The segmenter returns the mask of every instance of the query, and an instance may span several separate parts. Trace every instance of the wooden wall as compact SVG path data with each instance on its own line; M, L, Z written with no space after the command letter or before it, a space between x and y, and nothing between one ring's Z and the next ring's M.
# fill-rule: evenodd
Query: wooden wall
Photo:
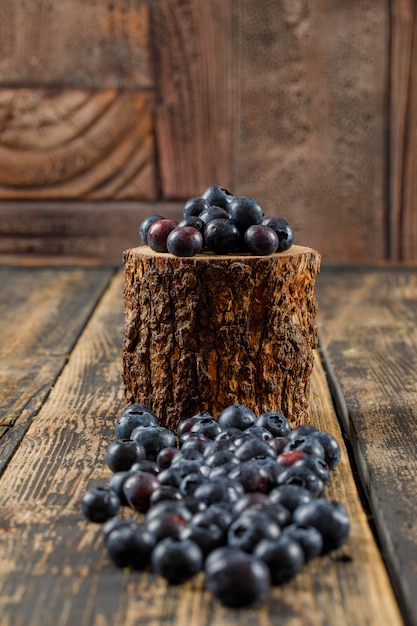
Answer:
M282 213L294 226L298 243L318 248L325 262L372 262L382 260L417 260L417 207L414 189L417 102L416 13L414 0L165 0L2 0L0 4L0 254L56 254L97 256L117 261L123 249L135 245L137 226L142 217L155 212L179 216L183 201L213 183L223 184L237 194L252 195L260 201L266 214Z

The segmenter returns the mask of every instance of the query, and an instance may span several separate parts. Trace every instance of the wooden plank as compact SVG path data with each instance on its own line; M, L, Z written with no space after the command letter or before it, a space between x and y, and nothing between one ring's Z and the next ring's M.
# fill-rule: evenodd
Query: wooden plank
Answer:
M417 91L417 46L417 13L413 0L391 0L391 7L390 91L390 212L389 217L390 233L390 254L393 259L409 260L417 258L416 186L415 185L416 155Z
M1 434L0 445L0 474L4 470L34 417L52 388L64 365L69 354L89 316L96 305L114 270L110 267L84 268L38 268L0 266L0 419Z
M288 626L345 624L349 626L400 626L401 621L381 559L359 501L326 383L319 361L313 371L311 403L311 422L337 435L343 449L343 460L332 476L328 494L347 504L352 520L352 529L347 544L336 553L310 563L298 577L284 587L272 589L260 605L246 611L228 610L219 606L203 588L202 575L181 587L167 587L162 579L149 573L119 572L110 565L102 547L99 527L83 521L80 510L80 498L91 484L104 484L110 474L104 464L105 451L112 436L114 422L124 403L124 392L121 382L120 346L123 331L122 280L121 272L114 279L76 346L65 368L0 481L0 521L4 529L0 567L0 611L3 626L15 624L124 626L168 624L175 626L223 626L279 623Z
M2 0L0 8L0 86L31 87L101 88L105 86L119 88L150 88L152 83L151 41L149 19L149 2L145 0L65 0L56 3L45 0L32 0L29 4L23 0Z
M68 90L25 89L0 89L0 199L62 199L79 198L95 200L100 199L132 199L153 200L156 194L152 110L150 94L129 90L120 91L111 88L94 91Z
M415 268L371 271L354 268L347 268L339 271L323 270L317 282L319 309L319 333L340 413L357 461L359 474L370 503L384 556L402 605L409 617L409 624L417 624L417 607L415 596L417 585L417 559L416 434L417 417L415 372L417 365L417 272Z
M386 138L387 112L387 67L389 31L389 3L377 0L342 3L337 0L325 0L301 2L266 0L261 3L242 0L237 3L237 21L234 44L239 82L239 118L234 147L236 158L234 192L251 195L258 199L267 214L280 213L295 227L297 243L319 249L325 262L367 262L385 257Z
M13 254L22 255L61 255L63 259L67 256L79 256L95 258L121 264L124 250L138 245L138 230L141 221L150 215L157 214L168 218L181 219L183 205L178 203L114 202L65 202L61 201L39 202L17 202L5 201L0 204L0 256Z
M197 0L157 0L152 13L152 31L154 39L155 82L156 98L156 126L162 194L164 198L183 199L200 194L210 184L219 184L228 187L232 184L233 162L236 149L233 142L235 83L233 62L233 0L213 0L204 3Z

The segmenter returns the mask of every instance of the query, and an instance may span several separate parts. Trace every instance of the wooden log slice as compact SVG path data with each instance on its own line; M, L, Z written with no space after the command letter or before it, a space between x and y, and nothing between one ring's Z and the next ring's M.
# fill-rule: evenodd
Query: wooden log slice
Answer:
M317 337L316 319L317 305L314 293L315 278L319 271L321 255L309 248L294 245L286 252L261 257L246 255L199 255L187 259L155 252L146 246L125 250L123 257L124 271L124 305L125 323L123 347L123 375L127 403L139 402L146 404L157 413L163 425L175 430L179 421L206 409L216 418L227 405L239 403L248 406L258 414L264 411L282 411L294 426L308 422L308 398Z

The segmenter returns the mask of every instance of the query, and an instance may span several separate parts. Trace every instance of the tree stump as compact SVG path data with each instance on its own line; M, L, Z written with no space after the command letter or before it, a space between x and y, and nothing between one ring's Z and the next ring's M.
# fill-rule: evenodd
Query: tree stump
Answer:
M125 323L123 347L123 375L127 403L142 402L155 411L163 425L175 430L179 421L204 410L217 417L223 408L231 404L244 404L259 414L265 411L282 411L294 426L308 422L308 399L317 338L316 316L317 304L314 293L315 279L320 267L320 254L309 248L293 245L288 251L267 256L201 254L191 258L179 258L166 253L157 253L146 246L125 250L123 257L124 273L124 305Z

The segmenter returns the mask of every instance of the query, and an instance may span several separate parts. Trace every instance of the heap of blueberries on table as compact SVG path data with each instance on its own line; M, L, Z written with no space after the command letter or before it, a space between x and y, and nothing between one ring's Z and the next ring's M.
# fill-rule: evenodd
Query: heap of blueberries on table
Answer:
M191 257L203 251L219 254L238 253L249 253L253 255L262 256L288 250L294 242L294 231L285 218L277 215L264 216L263 210L256 200L247 196L235 196L220 185L211 185L199 196L190 198L185 204L183 210L183 219L179 221L167 219L160 215L151 215L141 222L139 229L139 240L141 245L147 245L156 252L167 252L180 257Z
M230 405L221 412L217 420L205 410L180 422L176 432L159 425L158 416L144 404L129 405L119 416L115 425L115 437L107 448L106 463L112 474L105 486L91 488L82 499L83 514L89 521L102 524L102 537L110 559L117 567L138 570L151 569L172 584L181 584L204 570L206 587L224 606L246 607L258 601L271 585L281 585L293 578L311 559L327 554L343 545L349 533L349 518L345 505L324 496L330 471L340 462L341 452L337 440L330 434L305 425L292 428L285 416L279 412L265 412L257 416L250 408L239 404Z

